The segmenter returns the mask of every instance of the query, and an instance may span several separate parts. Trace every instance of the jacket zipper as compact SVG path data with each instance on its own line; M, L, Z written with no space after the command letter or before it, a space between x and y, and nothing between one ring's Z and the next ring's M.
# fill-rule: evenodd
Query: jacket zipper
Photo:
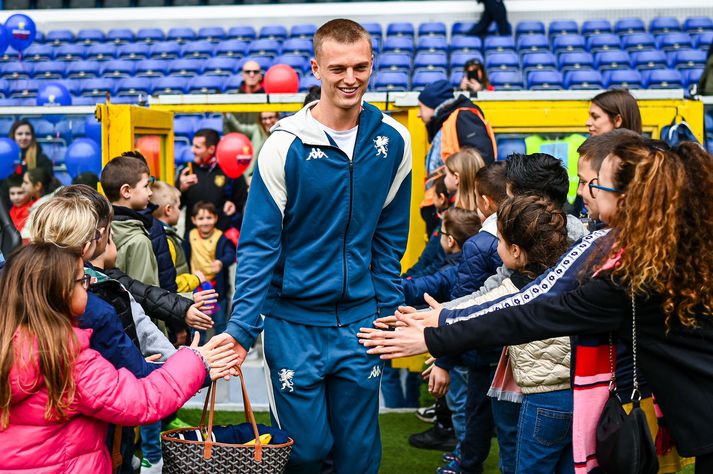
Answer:
M349 162L349 204L348 217L343 239L343 274L344 276L342 293L340 300L345 297L347 285L347 259L346 255L347 239L348 233L350 226L352 214L353 198L353 158ZM339 301L336 304L336 318L338 327L342 326L339 316Z

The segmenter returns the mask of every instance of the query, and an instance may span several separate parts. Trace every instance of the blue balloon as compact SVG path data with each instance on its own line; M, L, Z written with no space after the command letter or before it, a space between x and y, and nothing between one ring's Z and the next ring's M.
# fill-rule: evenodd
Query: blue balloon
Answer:
M38 89L38 93L36 99L36 104L39 106L69 106L72 102L71 94L64 84L57 82L48 82L42 84Z
M4 53L9 45L9 35L7 30L4 25L0 25L0 54L4 54Z
M92 139L97 143L101 143L101 123L92 115L86 117L85 122L85 136Z
M6 137L0 137L0 179L4 179L6 178L15 172L16 168L20 161L21 152L19 147L15 141Z
M21 52L32 44L36 35L36 27L34 21L26 15L22 14L13 14L6 20L5 25L9 38L9 45L17 51Z
M74 178L79 174L85 172L92 172L98 176L101 174L102 162L101 151L99 146L94 140L87 138L80 138L73 141L68 148L65 157L65 163L68 173Z

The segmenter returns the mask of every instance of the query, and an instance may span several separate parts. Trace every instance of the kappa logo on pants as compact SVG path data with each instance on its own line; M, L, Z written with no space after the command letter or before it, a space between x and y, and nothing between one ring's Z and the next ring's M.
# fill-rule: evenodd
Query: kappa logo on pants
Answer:
M379 366L377 365L375 365L372 369L370 374L368 377L368 379L376 378L380 376L381 374L381 370Z
M281 386L280 390L284 391L288 388L290 393L294 391L293 379L295 372L289 369L283 368L278 373L279 381L281 382Z

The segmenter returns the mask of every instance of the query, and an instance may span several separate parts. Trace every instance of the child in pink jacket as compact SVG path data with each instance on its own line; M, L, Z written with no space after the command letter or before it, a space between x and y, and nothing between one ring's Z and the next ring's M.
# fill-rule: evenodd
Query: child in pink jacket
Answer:
M0 445L4 454L0 457L0 472L47 473L111 473L111 459L105 444L107 424L136 425L154 422L177 410L202 386L207 369L214 380L228 374L236 359L230 345L210 343L198 348L196 340L190 348L182 348L159 369L139 381L126 369L117 370L88 345L91 331L77 328L74 324L86 305L88 283L81 259L81 249L64 249L44 243L26 246L9 259L0 278L0 289L4 302L0 307Z

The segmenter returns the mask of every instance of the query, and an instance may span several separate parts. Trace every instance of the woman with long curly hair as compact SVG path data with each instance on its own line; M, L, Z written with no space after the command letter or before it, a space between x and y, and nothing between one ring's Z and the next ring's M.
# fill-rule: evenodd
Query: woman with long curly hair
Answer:
M604 161L597 181L589 184L601 213L614 227L608 236L610 250L592 264L596 274L575 290L556 297L537 299L529 304L510 307L444 327L427 327L423 320L396 314L403 326L398 332L364 330L359 334L363 344L386 359L427 351L437 357L493 346L519 344L541 339L570 335L613 334L631 349L633 321L635 317L637 365L654 392L680 454L696 458L696 473L713 473L713 406L710 402L713 385L713 245L709 240L713 232L713 158L697 144L685 143L674 149L659 141L631 141L620 144Z

